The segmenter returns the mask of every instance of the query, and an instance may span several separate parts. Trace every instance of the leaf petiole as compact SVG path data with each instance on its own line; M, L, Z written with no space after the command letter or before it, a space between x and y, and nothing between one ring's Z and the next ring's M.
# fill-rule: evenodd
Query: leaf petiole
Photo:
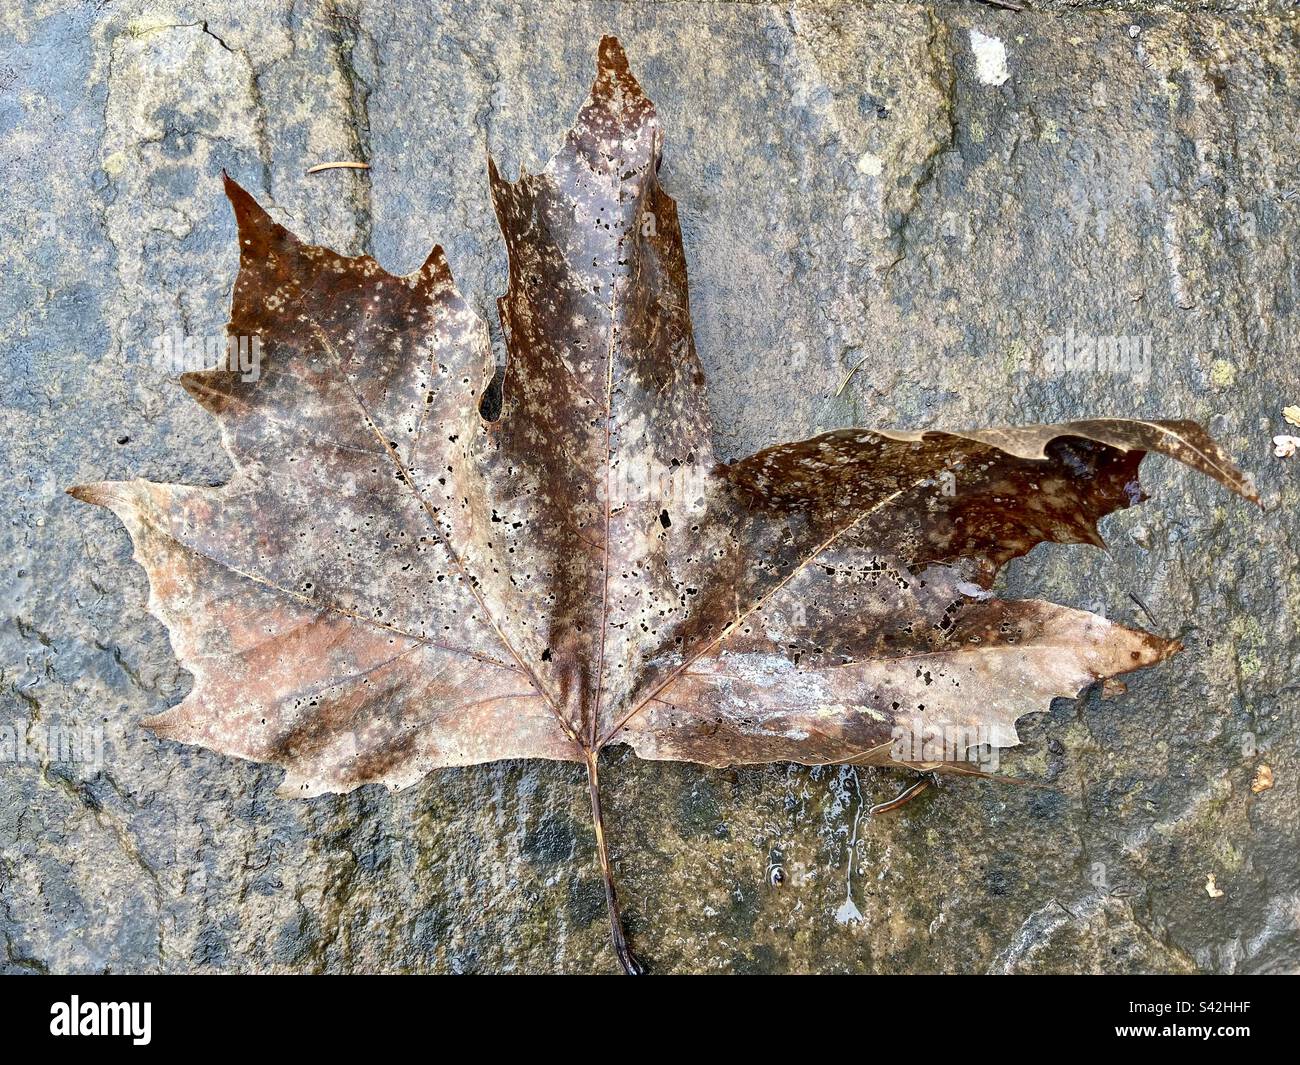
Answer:
M599 789L598 766L599 750L586 752L590 799L599 861L601 868L611 929L612 945L625 973L629 975L646 975L647 969L631 951L622 924L604 830Z

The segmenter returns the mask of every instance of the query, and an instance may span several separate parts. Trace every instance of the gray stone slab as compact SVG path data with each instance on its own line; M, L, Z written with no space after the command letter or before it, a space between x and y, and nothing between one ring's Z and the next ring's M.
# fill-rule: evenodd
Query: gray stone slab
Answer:
M1225 5L1230 17L1151 6L1019 15L973 4L336 3L43 0L0 12L0 324L3 535L0 726L100 725L106 737L102 770L74 760L0 765L0 966L13 971L611 971L581 768L530 763L441 772L396 797L374 789L301 803L276 798L277 771L158 741L135 725L188 690L117 523L61 495L65 485L107 477L219 483L229 472L212 423L150 359L155 336L221 332L237 257L219 176L225 166L300 234L405 272L440 241L467 296L492 321L505 267L483 173L489 148L507 171L546 160L587 89L600 34L618 32L669 133L662 180L681 207L697 332L720 449L728 458L827 426L1003 424L1099 415L1199 418L1256 474L1267 508L1261 513L1167 460L1146 465L1151 502L1105 523L1112 550L1042 548L1009 569L1007 590L1092 608L1184 641L1182 657L1134 677L1124 697L1063 700L1021 724L1026 744L1002 763L1048 788L952 782L885 820L862 815L900 785L889 772L776 766L725 772L611 757L609 817L633 940L658 971L1293 971L1300 967L1297 759L1300 581L1294 528L1300 460L1272 456L1283 405L1300 402L1300 48L1288 3ZM1065 335L1144 338L1151 370L1053 371L1046 354ZM303 176L314 162L361 157L372 170ZM1261 764L1273 769L1273 789L1251 792Z

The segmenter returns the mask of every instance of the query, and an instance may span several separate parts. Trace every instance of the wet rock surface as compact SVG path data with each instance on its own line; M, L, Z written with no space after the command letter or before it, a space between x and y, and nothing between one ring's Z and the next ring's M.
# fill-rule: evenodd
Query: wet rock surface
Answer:
M224 166L301 235L405 272L442 242L464 293L492 323L506 265L484 178L487 148L509 174L547 159L588 88L600 34L618 32L669 133L661 179L681 207L697 334L720 451L728 457L834 425L983 425L1104 415L1198 418L1257 476L1262 513L1165 459L1143 469L1152 501L1105 523L1111 551L1042 547L1010 568L1006 590L1096 610L1184 642L1179 659L1132 677L1126 695L1090 692L1021 721L1024 747L1003 754L1002 769L1043 787L950 782L881 820L864 814L905 782L887 771L777 766L729 771L640 762L616 749L602 775L631 937L657 971L987 972L1293 971L1300 967L1300 801L1297 797L1300 583L1293 529L1300 458L1273 457L1283 406L1300 402L1300 161L1300 26L1284 4L1222 5L1231 17L1148 5L1023 16L973 5L451 4L127 3L104 8L54 0L7 7L0 17L0 170L4 183L0 340L5 366L0 735L100 726L103 761L26 756L0 743L0 964L10 971L611 971L581 767L528 762L440 772L397 796L374 788L300 803L275 797L278 772L157 740L135 725L187 691L118 524L62 495L66 485L108 477L219 484L230 472L211 422L152 358L154 337L221 333L237 256L219 176ZM1090 367L1058 357L1062 338L1135 337L1149 356ZM365 159L373 169L303 176L313 163Z

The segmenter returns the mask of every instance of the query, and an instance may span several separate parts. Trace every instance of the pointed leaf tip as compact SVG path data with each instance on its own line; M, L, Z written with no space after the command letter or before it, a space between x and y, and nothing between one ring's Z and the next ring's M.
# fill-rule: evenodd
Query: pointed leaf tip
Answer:
M626 53L618 37L613 35L605 35L600 42L598 57L598 64L601 71L625 71L629 68Z
M65 489L67 494L81 502L112 509L114 503L120 501L121 495L118 482L102 481L72 486Z
M420 272L431 277L446 277L450 280L450 270L444 248L439 244L434 244L423 263Z
M245 189L231 176L227 170L223 166L221 173L224 191L229 199L233 202L242 197L248 197L249 195Z
M258 230L272 231L277 225L265 209L253 195L223 169L222 173L224 190L231 205L242 241Z
M442 244L434 244L420 267L412 276L430 293L448 291L454 296L459 298L454 276Z
M636 76L632 73L627 55L619 39L613 36L606 36L601 43L598 56L597 74L593 88L593 95L598 98L607 97L612 94L626 96L627 100L620 100L618 106L620 110L646 97Z

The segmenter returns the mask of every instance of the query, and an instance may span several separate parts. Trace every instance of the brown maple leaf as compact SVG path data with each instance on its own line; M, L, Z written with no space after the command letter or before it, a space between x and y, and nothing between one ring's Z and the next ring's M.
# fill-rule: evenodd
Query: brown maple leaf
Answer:
M512 758L566 759L585 764L616 951L627 972L639 971L621 930L600 811L598 752L624 742L643 757L723 765L777 761L897 765L971 773L970 748L1017 744L1016 719L1090 683L1163 660L1178 644L1046 601L998 601L986 590L1001 564L1044 541L1099 544L1098 518L1142 499L1136 472L1146 451L1162 451L1253 499L1250 482L1195 423L1105 420L968 432L840 431L767 449L729 466L716 462L692 333L677 207L657 183L661 128L616 39L604 39L594 89L559 152L542 173L507 182L489 162L490 187L509 254L509 288L498 304L509 357L503 376L494 365L485 324L458 293L440 247L413 275L393 277L368 256L350 258L300 242L227 177L242 252L228 333L261 339L260 376L225 369L186 374L181 383L217 420L236 473L224 487L105 481L70 491L119 515L150 578L150 603L195 685L183 702L145 722L157 735L284 768L284 793L306 797L377 782L405 788L434 768Z

